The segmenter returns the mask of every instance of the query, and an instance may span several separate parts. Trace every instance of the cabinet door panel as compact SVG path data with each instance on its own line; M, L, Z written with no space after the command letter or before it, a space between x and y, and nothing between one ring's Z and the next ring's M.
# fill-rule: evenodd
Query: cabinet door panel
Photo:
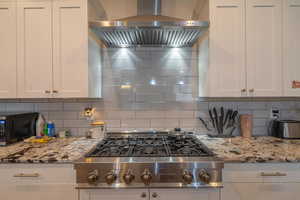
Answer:
M246 11L247 9L246 22L247 58L247 85L250 92L250 96L282 96L282 0L247 0ZM253 88L255 92L251 92Z
M241 91L246 88L246 83L245 76L246 78L245 59L245 16L245 6L243 0L212 0L210 6L210 22L211 20L210 34L210 96L233 97L245 96L246 92Z
M51 90L52 76L52 23L51 14L52 10L51 5L51 1L45 1L41 2L19 2L18 5L18 67L18 97L25 98L29 98L50 97L49 91Z
M240 182L242 183L225 183L221 193L222 200L254 200L252 199L259 200L293 200L298 199L299 195L300 195L299 190L300 183L244 183Z
M115 189L117 190L111 189L105 189L101 190L80 190L80 200L109 200L136 200L148 200L149 198L149 193L148 189Z
M69 184L17 184L13 185L9 184L1 185L0 183L0 187L1 199L10 200L17 200L21 199L28 200L42 200L40 199L47 200L76 200L78 199L75 188L75 185Z
M150 189L150 199L153 200L171 200L169 199L176 200L193 200L197 199L206 200L219 200L219 189Z
M300 32L300 0L285 0L284 3L284 33L283 31L284 37L284 71L283 69L284 77L284 96L300 96L300 88L293 88L293 81L300 81L300 66L299 62L300 42L299 38Z
M54 3L53 13L54 49L54 90L59 92L54 94L54 97L88 97L88 68L87 51L88 39L87 16L87 7L86 2L82 0L72 1L63 1L55 0Z
M1 26L0 35L0 92L0 98L16 98L16 83L17 85L16 76L16 36L16 6L14 2L0 2L0 28Z

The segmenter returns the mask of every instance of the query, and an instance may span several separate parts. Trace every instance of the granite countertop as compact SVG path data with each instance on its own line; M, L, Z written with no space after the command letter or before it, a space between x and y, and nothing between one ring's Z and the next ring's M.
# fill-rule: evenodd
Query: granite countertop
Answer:
M246 138L239 137L229 138L212 138L202 135L197 137L209 148L217 155L215 156L222 159L226 162L256 163L277 162L300 162L300 140L285 140L277 138L271 137L254 137L250 139Z
M0 147L0 163L72 163L81 157L97 144L99 140L87 139L83 137L77 138L71 137L73 138L56 138L52 140L47 143L29 143L21 142L13 144L8 146Z
M198 138L210 149L216 154L216 157L222 159L226 162L254 163L273 162L300 162L300 140L284 140L272 137L254 137L250 139L240 137L228 138L211 138L205 135L199 135ZM21 142L4 147L0 147L0 163L72 163L81 157L93 148L100 140L95 139L77 138L71 137L73 138L56 138L47 143L42 144Z

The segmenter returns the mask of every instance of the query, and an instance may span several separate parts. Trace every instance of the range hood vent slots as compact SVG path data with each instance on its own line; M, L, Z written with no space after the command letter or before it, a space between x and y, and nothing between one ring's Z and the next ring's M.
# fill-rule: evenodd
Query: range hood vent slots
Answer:
M107 48L132 47L143 47L147 46L154 47L192 47L194 44L202 34L209 26L209 22L203 21L187 20L183 20L176 18L161 15L161 0L138 0L137 10L138 8L138 16L129 17L117 20L107 21L102 21L98 20L88 22L91 29L101 40Z

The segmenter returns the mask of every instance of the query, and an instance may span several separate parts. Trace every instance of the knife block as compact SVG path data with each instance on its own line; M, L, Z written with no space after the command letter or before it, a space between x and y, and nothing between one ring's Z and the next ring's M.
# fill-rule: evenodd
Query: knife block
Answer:
M252 137L253 125L253 116L249 114L243 114L245 115L241 115L240 118L241 134L242 137L246 138L250 138Z

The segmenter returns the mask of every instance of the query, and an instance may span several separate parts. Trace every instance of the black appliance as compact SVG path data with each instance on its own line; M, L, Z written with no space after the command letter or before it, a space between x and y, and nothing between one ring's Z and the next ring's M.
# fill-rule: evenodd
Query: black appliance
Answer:
M22 114L19 114L3 116L0 117L0 146L4 146L13 143L17 142L29 137L37 135L36 134L36 122L39 116L39 113L26 113Z

